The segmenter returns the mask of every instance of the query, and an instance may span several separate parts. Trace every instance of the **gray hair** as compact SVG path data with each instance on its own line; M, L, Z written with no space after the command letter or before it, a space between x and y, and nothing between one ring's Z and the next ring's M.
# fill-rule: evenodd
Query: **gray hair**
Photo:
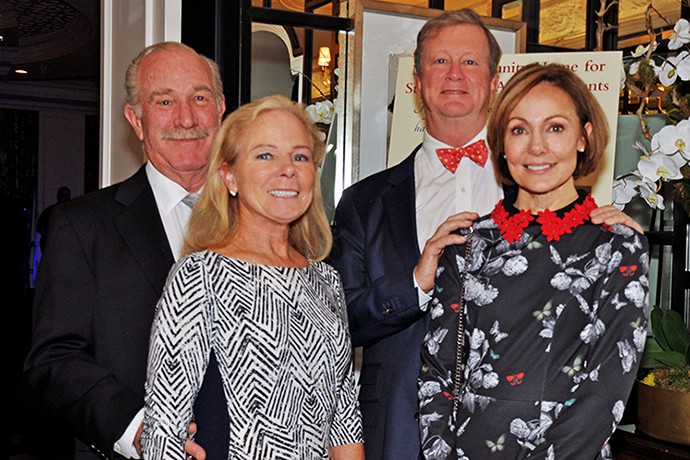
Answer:
M217 64L212 60L196 52L193 48L178 42L161 42L148 46L135 57L127 68L125 81L126 93L126 103L133 107L138 118L141 118L141 101L139 100L138 69L139 65L144 58L151 54L164 50L177 50L189 52L200 57L205 62L209 69L212 79L212 89L218 108L220 108L223 100L223 87L222 82Z

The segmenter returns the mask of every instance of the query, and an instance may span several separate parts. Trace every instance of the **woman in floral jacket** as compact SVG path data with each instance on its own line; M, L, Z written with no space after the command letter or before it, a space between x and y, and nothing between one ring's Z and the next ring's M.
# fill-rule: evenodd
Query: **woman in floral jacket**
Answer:
M420 426L425 459L543 458L554 459L611 458L607 442L620 420L636 374L645 340L648 302L648 248L645 236L626 226L604 226L591 224L589 212L597 206L591 196L575 188L575 180L594 171L608 142L608 129L603 111L585 85L573 72L558 64L532 64L517 72L500 94L489 121L488 139L499 178L506 184L518 184L518 194L500 201L491 214L476 221L465 245L447 247L441 257L430 314L430 326L422 352L422 367L419 380Z

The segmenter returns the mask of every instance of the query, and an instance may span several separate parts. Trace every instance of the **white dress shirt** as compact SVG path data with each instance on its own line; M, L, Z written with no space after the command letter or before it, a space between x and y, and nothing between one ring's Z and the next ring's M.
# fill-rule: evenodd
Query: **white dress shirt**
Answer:
M416 222L420 252L422 251L425 243L448 217L463 211L473 211L482 216L492 211L493 207L503 196L503 190L496 180L491 159L482 167L468 158L462 158L454 175L443 166L436 153L437 148L457 147L444 144L425 132L422 146L415 159ZM486 127L465 145L486 138Z
M445 168L436 154L436 149L440 148L459 147L444 144L425 132L422 146L415 158L414 166L415 184L415 206L418 243L421 253L426 242L446 219L452 215L465 211L477 212L481 216L491 212L494 206L503 196L503 189L497 182L490 156L483 168L468 158L463 158L454 174ZM427 302L431 299L430 294L418 289L420 308L425 308ZM486 139L486 127L466 144L468 145L481 139ZM414 279L415 286L419 286Z
M191 215L191 208L181 201L189 194L184 188L161 173L149 162L144 167L150 183L161 219L175 260L179 259L184 240L184 236L187 224ZM143 420L144 412L143 407L136 415L120 439L115 442L114 451L127 458L140 459L133 444L138 429Z
M146 166L146 173L153 190L154 196L175 260L178 260L184 241L184 237L187 223L191 215L191 208L181 201L189 194L182 186L160 173L149 161Z

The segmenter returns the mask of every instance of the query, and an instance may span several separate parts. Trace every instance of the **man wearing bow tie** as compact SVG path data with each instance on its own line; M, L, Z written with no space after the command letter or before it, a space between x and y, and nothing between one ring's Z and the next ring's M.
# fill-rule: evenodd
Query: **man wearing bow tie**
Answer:
M333 247L329 262L340 272L345 290L353 346L363 348L359 398L363 421L366 458L370 460L388 459L397 460L418 459L420 454L417 412L417 377L421 366L420 351L428 326L427 304L431 298L438 259L445 246L464 243L465 238L451 232L469 226L474 219L491 211L496 202L504 196L504 190L497 184L485 141L489 103L498 85L497 71L501 53L500 47L479 16L468 9L444 13L429 20L418 33L415 57L415 83L421 94L426 121L426 130L422 143L402 163L358 182L344 192L335 212ZM594 212L591 220L638 225L609 205Z
M353 344L363 347L360 398L367 459L418 459L420 451L417 414L417 378L420 367L420 350L428 325L427 305L433 285L438 257L445 245L464 242L464 238L450 233L458 228L466 227L481 214L488 213L504 193L496 181L484 140L489 103L498 83L497 69L501 51L494 37L476 14L467 9L443 14L429 20L418 34L415 58L415 82L423 101L426 125L423 142L400 164L360 181L345 191L337 207L334 224L334 244L330 260L341 274L345 289Z

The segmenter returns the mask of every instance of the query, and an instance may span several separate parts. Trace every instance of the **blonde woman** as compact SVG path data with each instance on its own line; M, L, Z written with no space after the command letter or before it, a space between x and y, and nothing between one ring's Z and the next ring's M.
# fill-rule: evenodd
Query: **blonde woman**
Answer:
M192 418L194 401L203 381L211 354L218 363L225 399L217 403L218 410L227 411L228 427L198 427L227 432L227 458L362 458L361 425L353 375L351 348L341 282L337 272L321 261L328 253L332 239L323 208L316 173L324 152L318 132L300 106L278 95L254 101L231 114L223 123L213 148L208 179L190 220L183 259L172 270L158 308L152 332L146 388L145 428L142 438L146 459L183 459L187 426Z

